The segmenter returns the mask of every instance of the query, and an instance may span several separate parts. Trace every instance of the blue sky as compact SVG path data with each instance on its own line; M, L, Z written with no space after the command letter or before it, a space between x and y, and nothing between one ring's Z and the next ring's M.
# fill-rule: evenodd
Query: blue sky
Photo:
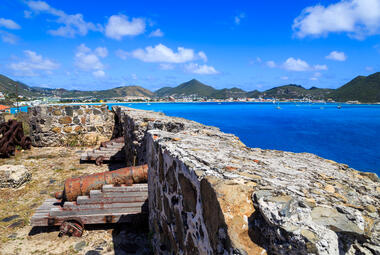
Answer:
M320 87L337 88L358 75L366 75L379 71L380 43L380 0L302 1L124 1L110 0L106 1L50 0L43 1L3 0L0 6L0 73L33 86L86 90L103 89L127 85L139 85L151 90L155 90L164 86L175 86L185 81L195 78L216 88L237 87L250 91L255 89L264 90L272 87L291 83L300 84L307 88L314 86Z

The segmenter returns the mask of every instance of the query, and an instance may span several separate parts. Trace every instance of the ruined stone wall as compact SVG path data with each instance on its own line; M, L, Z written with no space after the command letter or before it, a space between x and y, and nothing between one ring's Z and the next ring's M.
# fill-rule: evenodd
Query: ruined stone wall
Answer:
M179 118L168 117L163 114L120 107L120 114L124 120L124 134L130 155L129 164L149 163L149 216L154 252L158 254L226 254L277 254L380 254L380 180L375 174L360 172L341 164L306 153L296 153L248 148L235 136L221 132L216 128Z
M28 113L30 128L30 138L31 136L33 146L43 147L44 146L65 146L94 145L100 142L108 140L112 137L114 128L114 114L110 111L108 109L106 105L78 105L60 106L38 106L28 108Z

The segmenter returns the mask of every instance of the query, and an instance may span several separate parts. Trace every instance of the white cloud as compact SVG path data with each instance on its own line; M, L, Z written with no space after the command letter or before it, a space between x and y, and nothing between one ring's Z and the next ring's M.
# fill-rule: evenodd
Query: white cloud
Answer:
M348 58L347 57L344 52L332 51L333 52L329 52L331 53L325 57L327 59L339 61L344 61Z
M314 70L328 70L328 69L327 65L322 65L316 64L318 65L314 65Z
M307 62L300 59L296 59L292 57L289 57L283 64L283 68L290 71L305 71L310 70L310 67L308 63Z
M160 69L165 70L170 70L174 69L174 65L166 63L161 63L160 65Z
M13 20L9 19L0 18L0 26L4 27L8 29L19 29L21 28L20 25L19 25L15 22Z
M129 52L119 49L115 52L116 56L118 56L120 58L124 60L128 58L127 57L131 54Z
M49 59L42 57L42 55L38 55L36 52L29 50L25 50L24 53L26 57L23 61L18 62L14 63L11 63L9 67L15 72L15 75L22 76L36 76L40 74L35 71L45 71L45 73L50 74L52 70L59 68L59 64Z
M373 67L369 66L365 67L365 70L368 71L372 71L375 69Z
M99 78L105 77L106 74L105 73L103 70L98 70L91 73L96 77Z
M266 65L271 68L275 68L276 67L276 63L273 61L266 61Z
M319 72L315 72L311 78L310 79L310 80L317 81L319 78L320 77L323 75Z
M137 75L133 73L132 75L131 73L131 76L133 80L137 80L138 79Z
M257 63L261 63L262 61L263 60L259 57L256 57L256 61Z
M157 29L153 31L149 34L149 37L160 37L164 36L164 33L159 29Z
M196 63L190 63L185 65L185 69L189 72L197 74L217 74L219 73L214 67L210 66L203 64L205 65L200 65Z
M234 17L234 21L236 25L239 25L241 21L241 20L245 18L245 13L242 13Z
M127 16L121 14L119 15L114 15L110 17L106 26L105 31L106 36L113 39L120 40L125 36L133 36L138 35L144 33L146 25L144 20L140 18L134 18L133 17L131 21L129 21Z
M24 10L24 17L28 19L32 17L32 12L30 11Z
M196 56L193 49L187 49L182 47L178 47L176 52L162 44L159 44L153 47L149 46L144 49L137 49L131 52L131 56L144 62L151 62L174 63L181 63L188 62L194 60Z
M105 77L104 66L100 59L105 57L108 55L108 51L106 48L100 47L97 48L93 51L84 44L81 44L77 49L75 56L75 65L80 69L84 71L92 71L92 74L96 77Z
M96 52L94 53L100 57L104 58L108 56L108 52L107 48L103 47L100 47L96 48L94 52Z
M279 77L283 80L288 80L290 78L287 76L286 76Z
M15 44L18 40L19 39L16 35L9 33L5 31L1 31L0 29L0 34L2 41L6 43Z
M201 52L198 52L198 56L205 62L207 62L208 59L206 55L203 51L199 51Z
M55 30L49 30L48 32L53 35L58 36L69 37L73 38L77 35L85 36L89 31L102 31L102 26L98 24L96 25L90 22L85 21L82 14L75 14L71 15L67 14L61 10L56 9L52 7L43 1L28 1L27 4L31 10L37 13L44 12L52 15L57 17L56 23L64 25ZM31 14L26 14L29 16Z
M305 8L300 15L295 19L292 27L297 37L302 38L309 36L319 37L322 36L326 36L330 33L338 33L345 32L350 36L358 39L362 39L369 35L380 34L380 0L342 0L337 3L331 4L326 7L319 4Z

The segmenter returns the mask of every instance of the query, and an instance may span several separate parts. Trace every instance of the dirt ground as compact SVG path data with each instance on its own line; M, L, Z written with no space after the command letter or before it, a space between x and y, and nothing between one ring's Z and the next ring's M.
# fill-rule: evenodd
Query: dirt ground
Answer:
M73 237L58 237L59 228L51 227L39 227L31 228L30 219L36 209L48 198L52 198L55 192L62 190L64 181L68 178L116 169L124 166L120 165L108 165L98 166L89 163L80 164L80 154L90 148L46 147L44 148L34 148L30 150L17 152L15 156L7 159L0 158L0 165L7 164L15 165L20 164L25 166L32 174L32 180L17 189L4 188L0 190L0 254L84 254L88 255L105 254L150 254L147 226L146 222L129 225L123 225L117 224L86 226L83 236L79 238Z

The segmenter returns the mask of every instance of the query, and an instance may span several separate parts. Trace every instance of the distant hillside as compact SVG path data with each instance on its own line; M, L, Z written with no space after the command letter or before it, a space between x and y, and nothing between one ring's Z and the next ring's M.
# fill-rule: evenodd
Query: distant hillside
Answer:
M56 89L36 87L30 87L20 82L15 81L3 75L0 75L0 91L10 96L15 97L16 93L16 83L18 86L18 94L23 96L32 97L50 97L57 96L65 98L90 97L99 98L103 99L106 98L110 98L130 96L152 97L154 94L150 91L139 86L124 86L106 90L84 91L76 90Z
M104 98L111 98L122 97L131 96L148 97L152 97L153 93L150 91L141 87L137 86L121 86L123 87L119 87L111 89L106 90L90 91L70 90L62 91L59 95L59 96L69 98L85 97Z
M29 96L33 95L33 89L26 85L20 82L15 81L5 76L0 74L0 92L4 92L2 93L7 94L14 96L16 95L16 86L18 86L17 91L18 89L18 94L24 96Z
M85 91L77 90L56 89L36 87L30 87L18 81L15 81L3 75L0 75L0 91L9 96L14 98L16 94L16 84L18 87L18 94L24 96L32 98L57 96L63 98L69 98L90 97L100 99L109 99L128 96L151 97L165 97L172 96L176 97L193 96L208 98L222 99L231 98L242 98L246 97L253 98L257 98L261 97L265 98L288 99L301 99L306 98L318 100L319 99L327 99L331 98L340 102L351 101L370 102L380 102L380 72L367 76L359 76L337 89L323 89L314 87L307 89L299 85L291 84L280 86L261 92L257 90L247 92L239 88L221 89L216 89L195 79L190 80L175 87L164 87L154 92L154 93L139 86L125 86L104 90Z
M368 76L359 76L355 78L346 84L339 88L333 92L332 97L335 101L354 101L356 100L362 102L366 102L371 103L376 102L380 102L380 72L378 72Z
M265 91L261 93L262 98L263 97L271 98L286 99L296 98L299 99L305 98L316 99L324 99L328 98L333 91L333 89L322 89L314 87L310 88L311 89L306 89L299 85L291 84L288 85L286 85L273 88Z
M155 94L158 97L164 97L171 96L178 97L189 96L193 96L212 98L218 98L220 99L232 97L245 97L246 93L244 90L238 88L224 89L218 90L208 85L206 85L195 79L189 81L181 84L176 87L164 87L156 91Z

